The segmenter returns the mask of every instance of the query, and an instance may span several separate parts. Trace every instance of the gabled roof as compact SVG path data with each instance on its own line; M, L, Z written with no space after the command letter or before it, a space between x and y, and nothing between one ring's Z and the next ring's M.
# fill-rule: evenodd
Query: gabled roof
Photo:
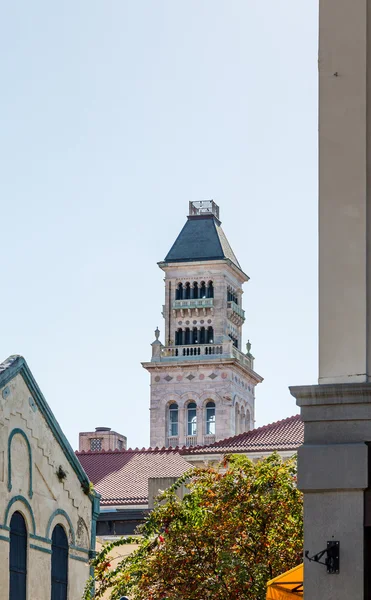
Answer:
M301 444L302 446L304 439L304 425L299 414L261 427L214 443L208 446L199 446L180 449L181 455L210 454L243 453L283 451L285 450L292 451L296 451Z
M13 355L0 364L0 389L4 387L14 378L19 374L22 376L40 412L44 417L54 436L61 447L67 459L77 476L84 489L89 489L89 479L77 458L72 448L55 418L55 417L44 397L25 360L22 356L17 355ZM94 501L93 496L89 494L90 500Z
M178 262L207 261L225 259L229 259L238 269L242 270L240 265L222 229L220 222L214 215L206 214L199 216L189 216L187 221L165 259L165 262Z
M179 477L190 469L190 465L180 455L179 451L171 448L151 449L130 450L75 452L78 458L101 497L101 505L139 505L148 503L148 479L152 477Z

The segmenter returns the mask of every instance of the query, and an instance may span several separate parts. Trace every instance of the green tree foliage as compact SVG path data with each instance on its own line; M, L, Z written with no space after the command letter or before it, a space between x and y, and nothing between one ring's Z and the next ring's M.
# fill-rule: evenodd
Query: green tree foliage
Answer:
M123 538L104 547L93 562L95 573L95 595L91 592L93 580L87 583L84 599L101 598L105 590L110 590L111 599L117 600L123 594L134 600L264 600L267 580L301 563L303 541L302 496L296 486L296 459L283 461L276 453L255 464L245 457L235 455L227 457L218 468L195 468L183 476L175 485L160 496L157 506L141 529L141 538ZM138 541L138 548L129 556L110 566L110 553L113 547ZM189 490L181 502L175 490L185 483Z

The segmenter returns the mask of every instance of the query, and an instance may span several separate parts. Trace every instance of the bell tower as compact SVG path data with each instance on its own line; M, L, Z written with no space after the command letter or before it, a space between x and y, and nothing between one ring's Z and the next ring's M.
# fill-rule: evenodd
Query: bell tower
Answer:
M254 370L254 358L251 353L251 343L246 344L247 353L242 351L242 328L246 315L242 307L242 285L250 279L243 271L222 229L219 217L219 208L213 200L189 203L189 213L186 223L166 257L158 266L165 272L165 302L162 313L165 323L164 344L159 340L160 332L156 329L151 362L143 363L143 367L149 371L151 379L150 420L151 447L205 445L250 430L254 425L255 385L263 380Z

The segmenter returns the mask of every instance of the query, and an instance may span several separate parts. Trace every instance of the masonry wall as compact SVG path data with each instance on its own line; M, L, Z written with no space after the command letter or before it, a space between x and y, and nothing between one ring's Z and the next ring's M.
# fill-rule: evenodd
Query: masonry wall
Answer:
M32 600L50 600L51 590L51 538L54 527L59 523L65 530L69 543L69 583L68 596L69 600L80 600L89 573L88 558L91 540L92 508L91 500L83 491L79 480L65 454L39 410L31 393L20 374L0 389L0 599L9 598L9 523L14 512L19 511L24 517L28 531L27 580L27 599ZM60 466L67 476L61 482L56 473Z
M197 444L209 443L205 440L206 428L206 403L211 400L215 402L216 408L216 432L215 439L219 440L254 428L254 384L241 369L232 364L215 361L215 364L204 365L190 364L185 367L163 364L158 369L151 372L151 447L162 447L167 445L168 421L168 407L173 402L177 402L179 409L179 446L186 445L186 430L187 422L186 407L189 402L195 402L197 406Z

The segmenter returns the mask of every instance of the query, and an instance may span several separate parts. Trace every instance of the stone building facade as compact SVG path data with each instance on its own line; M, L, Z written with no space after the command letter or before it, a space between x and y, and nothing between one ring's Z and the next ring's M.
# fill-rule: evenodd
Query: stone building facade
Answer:
M150 445L154 447L209 445L219 440L253 429L254 422L255 385L263 380L254 370L254 358L251 353L251 345L247 343L247 353L242 352L242 328L246 315L242 307L242 285L250 279L243 271L221 227L219 208L213 201L190 202L189 216L186 223L164 261L158 264L165 274L165 302L162 313L165 323L165 344L160 342L158 328L152 347L152 362L142 363L151 375L150 426Z
M1 586L0 597L7 600L49 600L60 599L80 600L89 572L88 560L95 548L95 524L99 511L99 497L91 487L87 476L55 419L24 359L17 355L0 364L0 578Z
M79 432L79 451L97 451L122 450L126 450L127 446L127 439L125 435L120 434L108 427L97 427L94 432Z

